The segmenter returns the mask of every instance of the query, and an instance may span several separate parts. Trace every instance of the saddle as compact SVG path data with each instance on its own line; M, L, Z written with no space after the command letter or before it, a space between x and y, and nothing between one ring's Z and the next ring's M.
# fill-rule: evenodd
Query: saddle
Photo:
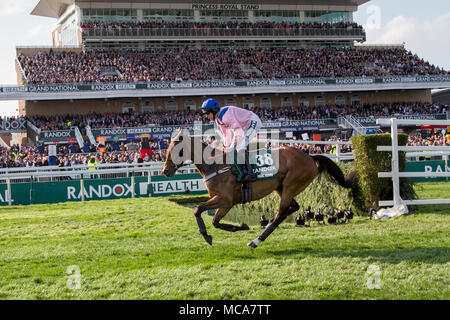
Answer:
M258 150L250 151L250 163L255 174L257 179L256 181L274 178L278 176L278 169L273 158L272 153L270 149L262 149ZM237 181L241 183L241 190L242 198L241 203L247 203L252 200L251 189L252 182L245 181L244 178L246 174L246 169L245 164L239 164L237 152L235 150L234 155L234 162L230 165L232 174L236 176Z

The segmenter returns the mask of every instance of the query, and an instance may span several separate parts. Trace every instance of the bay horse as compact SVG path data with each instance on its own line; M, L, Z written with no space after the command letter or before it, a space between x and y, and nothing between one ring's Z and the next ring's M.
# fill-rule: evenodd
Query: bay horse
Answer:
M182 162L175 164L172 158L174 150L182 142L186 147L187 152L179 154L183 159L192 161L198 171L204 179L210 199L200 205L193 211L200 232L208 244L212 245L212 236L208 234L201 214L207 210L216 209L212 222L213 226L222 230L233 232L250 229L244 222L238 226L230 224L225 224L220 222L234 205L242 203L243 199L241 185L230 169L230 165L223 162L208 164L203 160L203 155L208 154L214 157L226 156L221 151L202 141L202 137L190 137L188 130L181 129L174 136L167 151L167 156L161 174L172 178L176 171L186 164ZM248 243L249 247L256 248L260 242L265 241L270 234L290 215L301 208L294 198L309 186L312 181L321 173L325 171L329 173L340 186L350 189L354 185L356 176L354 171L345 177L340 168L328 157L319 155L311 156L293 147L285 146L271 151L279 153L274 157L279 174L273 178L251 182L251 201L255 201L265 197L275 191L280 198L279 209L275 216L258 238ZM202 156L196 157L195 150L197 145L197 152L202 152ZM202 160L196 162L196 158Z

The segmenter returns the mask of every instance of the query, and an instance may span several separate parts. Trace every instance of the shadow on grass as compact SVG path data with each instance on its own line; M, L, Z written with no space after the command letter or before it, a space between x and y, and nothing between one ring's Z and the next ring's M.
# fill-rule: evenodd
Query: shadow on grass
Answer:
M308 257L329 258L359 258L368 259L382 263L397 264L403 262L420 262L438 264L445 264L450 262L450 248L446 247L431 247L427 248L400 248L392 250L375 250L371 249L363 250L349 250L341 249L317 250L310 248L289 249L281 250L267 250L266 254L277 257L292 258L304 258Z
M440 214L445 214L449 215L450 213L450 205L446 204L448 205L442 204L444 205L437 205L419 206L419 207L417 211L410 211L411 214L437 214L442 215Z

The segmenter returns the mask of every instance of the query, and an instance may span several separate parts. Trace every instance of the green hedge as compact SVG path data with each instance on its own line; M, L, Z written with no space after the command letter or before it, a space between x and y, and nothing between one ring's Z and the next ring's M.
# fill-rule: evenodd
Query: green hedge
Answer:
M358 207L366 210L372 206L374 202L378 204L379 200L393 200L392 179L378 178L378 172L388 172L392 171L392 164L391 162L392 156L391 152L377 152L377 146L391 146L391 134L377 134L372 135L354 136L351 138L355 161L355 168L358 173L358 184L355 191L355 196ZM415 194L408 179L400 179L400 191L402 198L409 199L415 199ZM406 165L405 152L399 152L399 171L405 171ZM408 140L408 134L398 134L398 146L405 146Z
M345 189L338 185L325 171L324 174L319 175L306 189L295 198L300 206L300 213L310 205L314 213L320 208L322 212L327 212L332 209L340 206L346 209L350 206L356 214L361 215L365 212L357 205L352 189ZM237 210L243 214L265 214L267 218L275 214L279 208L279 198L274 192L272 194L258 201L243 205L237 205ZM355 169L353 162L347 163L340 162L336 164L341 168L345 176Z

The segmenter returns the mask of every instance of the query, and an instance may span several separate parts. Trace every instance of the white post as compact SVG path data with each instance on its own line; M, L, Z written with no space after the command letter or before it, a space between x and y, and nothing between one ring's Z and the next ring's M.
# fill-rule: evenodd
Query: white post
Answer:
M132 198L135 198L135 180L134 171L131 176L131 182L132 194Z
M391 120L391 127L392 149L392 170L393 192L394 208L401 204L399 180L399 163L398 142L397 119L393 118Z
M447 155L446 154L443 158L445 162L445 172L449 172L450 170L448 163L449 159L449 156ZM448 177L446 177L446 181L448 181Z
M340 162L340 153L341 155L340 149L340 145L338 144L336 144L336 150L337 162Z
M83 173L81 176L80 184L81 200L83 202L85 201L84 188L84 184Z
M148 184L147 188L148 188L147 192L151 198L152 194L152 183L151 172L149 169L148 174Z
M8 202L8 206L12 206L12 202L11 187L11 183L9 177L7 180L7 190Z

